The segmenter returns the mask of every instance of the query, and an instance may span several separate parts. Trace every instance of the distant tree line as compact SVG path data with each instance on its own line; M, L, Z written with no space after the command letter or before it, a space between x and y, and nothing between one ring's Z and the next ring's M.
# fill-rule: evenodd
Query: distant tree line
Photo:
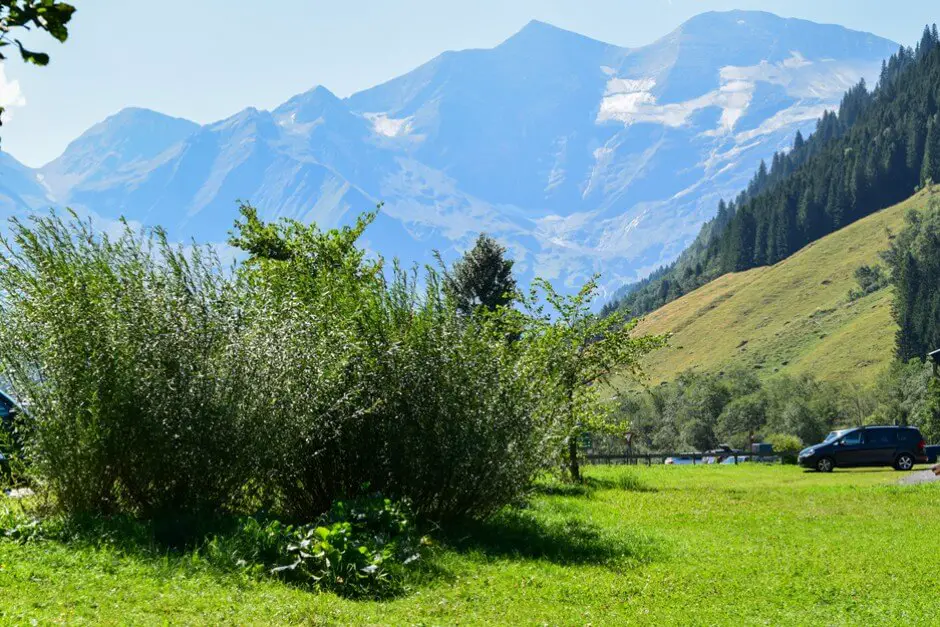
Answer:
M733 202L720 201L715 218L705 224L693 244L672 265L659 269L605 309L605 313L620 308L642 315L695 289L725 273L742 271L782 260L809 243L867 215L905 199L919 187L940 181L940 41L936 25L926 28L916 48L903 47L883 64L877 87L869 92L864 80L844 94L838 112L826 112L818 122L814 133L806 140L798 131L790 152L774 154L770 168L763 161L749 185Z
M815 379L812 375L778 375L763 381L754 372L741 368L716 373L689 371L680 374L673 380L648 389L623 392L619 399L619 411L634 433L634 451L705 451L723 444L746 450L751 443L795 438L804 445L820 442L830 430L869 424L909 425L918 427L929 442L940 442L940 383L932 376L931 367L915 358L909 362L895 361L874 385L867 387Z

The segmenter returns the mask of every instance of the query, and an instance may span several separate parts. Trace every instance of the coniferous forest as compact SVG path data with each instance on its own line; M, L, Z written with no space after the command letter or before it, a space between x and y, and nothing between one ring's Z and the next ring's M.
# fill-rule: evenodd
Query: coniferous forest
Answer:
M798 131L790 151L775 154L769 167L763 161L746 189L733 202L720 201L716 217L705 224L693 244L670 266L661 268L630 288L624 297L608 305L604 310L626 309L637 315L647 313L724 274L779 262L809 243L867 215L901 201L928 183L940 182L940 38L936 25L926 28L916 48L904 47L883 63L878 85L870 91L864 80L844 94L838 112L825 112L811 136L805 139Z

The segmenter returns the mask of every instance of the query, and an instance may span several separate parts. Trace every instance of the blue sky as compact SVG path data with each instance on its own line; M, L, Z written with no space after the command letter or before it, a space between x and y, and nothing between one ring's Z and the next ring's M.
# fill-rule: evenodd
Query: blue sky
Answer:
M376 0L360 1L280 0L276 3L241 0L71 0L79 8L72 26L72 38L64 45L33 40L36 46L53 54L52 64L46 68L25 67L17 61L8 62L0 75L0 102L13 103L1 132L3 149L29 165L38 166L57 156L71 140L93 124L126 106L141 106L204 123L223 118L247 107L270 108L320 83L342 97L406 72L445 50L493 46L536 18L616 45L639 46L659 38L695 14L709 10L756 9L868 31L907 44L915 42L925 22L940 21L936 0L730 0L480 0L456 2L441 0Z

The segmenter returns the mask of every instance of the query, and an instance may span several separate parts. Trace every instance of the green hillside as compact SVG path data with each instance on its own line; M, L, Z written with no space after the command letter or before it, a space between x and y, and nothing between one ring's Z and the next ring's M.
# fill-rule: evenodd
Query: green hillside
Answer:
M775 373L812 374L821 379L862 383L870 383L893 357L895 326L890 314L892 291L888 287L853 302L846 295L855 285L854 271L861 265L879 263L878 253L887 248L890 235L901 230L906 210L926 206L927 192L921 192L908 200L860 220L809 245L779 263L721 277L647 315L637 330L642 333L673 333L671 346L654 354L645 365L654 382L670 379L683 370L718 371L738 364L757 369L766 377Z

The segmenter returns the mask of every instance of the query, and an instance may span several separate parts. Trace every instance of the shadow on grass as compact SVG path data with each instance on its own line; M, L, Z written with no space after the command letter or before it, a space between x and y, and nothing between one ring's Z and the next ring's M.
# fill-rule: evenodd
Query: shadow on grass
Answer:
M54 515L41 520L24 516L18 519L0 516L0 540L34 544L41 542L56 543L71 550L101 552L151 566L145 576L161 581L174 580L183 572L188 576L199 574L241 586L247 580L270 580L313 593L330 592L352 601L388 600L408 595L436 580L453 580L454 576L434 559L434 549L421 550L422 557L405 568L402 563L391 564L381 586L374 587L341 585L320 589L308 579L274 574L272 567L284 565L285 555L281 550L285 540L266 531L263 524L271 519L264 517L205 517L189 516L143 520L128 516L74 516Z
M625 473L612 478L585 477L582 483L576 483L568 481L563 481L554 477L544 479L535 484L533 491L534 495L547 496L580 497L590 498L599 490L619 490L631 492L657 492L656 488L646 485L634 473Z
M477 553L492 557L531 559L541 559L562 565L588 565L622 566L650 563L662 556L662 548L657 539L618 528L615 533L583 519L568 517L548 518L530 510L509 508L486 521L466 522L453 526L442 538L442 545L458 552Z
M22 536L7 538L21 542L55 542L72 548L106 551L155 566L151 574L157 578L175 578L180 572L205 574L222 579L275 579L287 585L315 591L308 583L286 580L269 573L275 557L270 553L271 543L259 538L257 529L267 521L264 517L179 517L142 520L130 516L94 517L70 517L50 515L39 524L25 516L21 521ZM455 522L432 533L435 546L423 551L422 558L396 577L397 582L377 595L346 594L341 589L332 591L351 600L391 599L409 595L439 580L452 581L456 578L439 557L448 552L508 559L544 560L561 565L601 565L616 569L633 567L655 561L663 555L662 545L657 539L616 525L606 529L588 520L552 507L550 501L546 509L507 508L487 520ZM616 489L649 491L631 475L609 479L588 478L583 485L549 481L539 484L537 492L550 496L588 496L598 490Z

